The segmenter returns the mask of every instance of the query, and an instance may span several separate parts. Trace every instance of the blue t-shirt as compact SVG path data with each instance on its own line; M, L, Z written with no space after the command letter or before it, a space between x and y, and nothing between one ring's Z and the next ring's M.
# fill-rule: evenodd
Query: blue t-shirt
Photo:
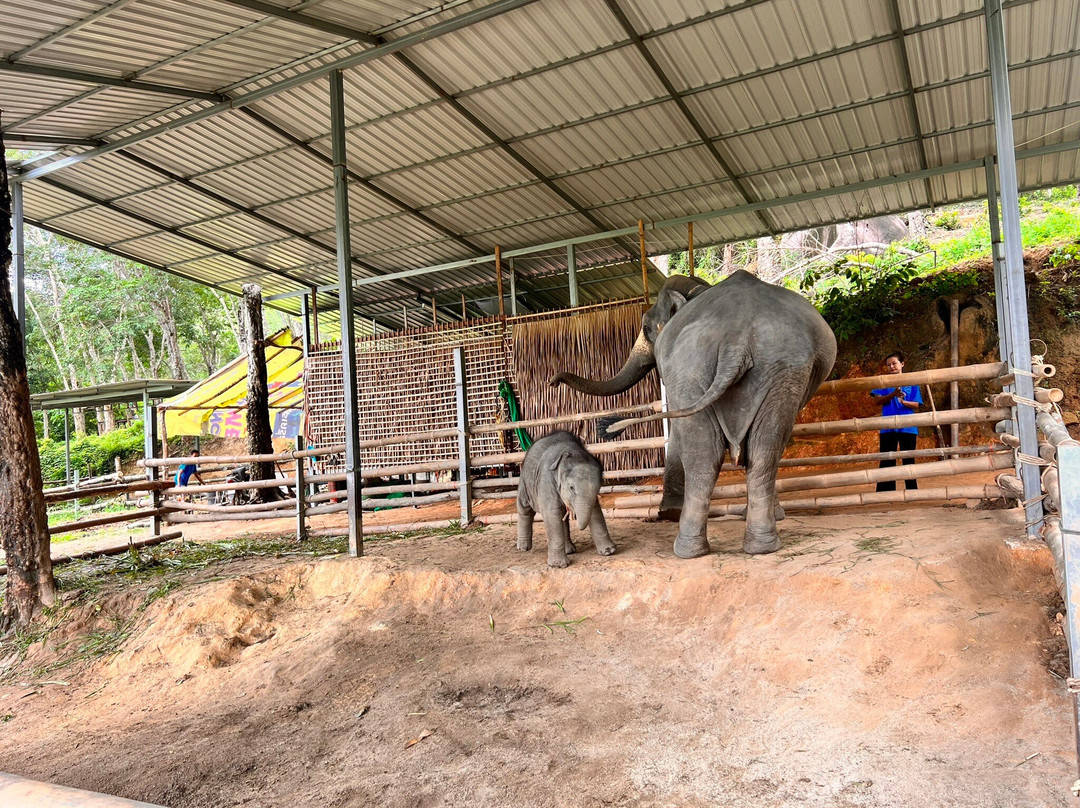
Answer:
M186 486L188 483L190 478L197 470L197 464L182 464L179 468L176 480L178 486Z
M913 414L912 410L904 405L896 398L891 398L884 403L882 410L882 416L907 415ZM905 395L905 400L919 404L923 403L920 386L915 385L901 387ZM918 434L918 427L906 427L893 429L884 429L880 432L892 432ZM872 389L872 394L881 396L891 394L896 388Z

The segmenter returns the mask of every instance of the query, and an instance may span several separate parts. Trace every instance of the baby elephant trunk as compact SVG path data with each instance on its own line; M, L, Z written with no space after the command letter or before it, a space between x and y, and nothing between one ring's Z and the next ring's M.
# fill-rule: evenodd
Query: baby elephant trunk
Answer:
M577 491L564 499L564 503L568 511L568 518L576 522L579 529L584 530L588 527L591 520L594 507L599 507L596 497L596 491Z

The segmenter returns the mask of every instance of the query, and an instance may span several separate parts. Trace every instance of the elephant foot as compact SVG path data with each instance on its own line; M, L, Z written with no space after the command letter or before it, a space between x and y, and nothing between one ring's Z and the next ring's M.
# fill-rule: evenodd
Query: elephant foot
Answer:
M577 548L573 541L567 539L565 543L565 552L567 555L577 553Z
M517 540L517 549L520 551L528 551L532 549L532 539L519 537Z
M598 555L605 556L613 555L616 551L615 545L609 539L606 541L596 542L596 548Z
M775 530L761 533L753 532L748 529L745 534L743 548L745 553L754 555L774 553L779 550L781 546L781 542L779 536Z
M774 521L783 521L786 517L786 512L781 505L778 504L774 506Z
M686 538L680 533L674 544L674 554L678 557L684 559L690 559L706 555L710 553L711 549L705 536L690 538Z
M658 510L657 521L672 522L679 522L681 515L681 508L671 507L662 507Z
M569 558L564 553L556 556L549 555L548 560L548 566L552 568L565 568L569 566L570 562Z

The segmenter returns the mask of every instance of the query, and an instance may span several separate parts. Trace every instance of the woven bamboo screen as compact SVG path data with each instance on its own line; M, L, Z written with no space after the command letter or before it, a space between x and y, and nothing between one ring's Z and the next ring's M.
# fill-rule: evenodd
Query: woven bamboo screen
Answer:
M606 379L615 375L628 355L640 329L642 309L640 301L620 303L555 317L519 318L514 324L512 334L518 396L524 418L545 418L567 413L597 411L652 402L660 399L659 376L652 372L641 382L622 394L608 397L589 396L562 385L556 388L549 386L548 379L559 371L568 371L594 379ZM644 450L600 456L608 470L650 468L664 465L661 450ZM535 439L557 428L577 433L586 443L598 442L597 421L589 421L529 431ZM628 428L619 439L631 439L662 436L662 427L658 421Z
M410 332L402 332L356 341L361 440L454 427L456 423L453 348L461 344L465 348L469 419L472 426L507 421L505 406L497 393L500 380L510 380L518 399L522 418L530 419L644 403L659 399L659 385L655 373L623 395L606 398L589 397L566 388L549 388L548 378L561 369L596 378L606 378L618 371L640 329L640 301L598 307L576 314L564 312L510 319L504 324L496 320L475 321ZM340 347L332 343L309 355L305 380L309 442L315 447L344 442ZM457 458L455 438L442 439L363 450L360 463L366 468ZM659 450L603 456L606 468L646 468L663 464ZM471 438L472 456L512 451L518 448L510 433L490 433ZM626 438L660 436L662 427L655 423L628 429ZM590 442L597 440L594 421L565 426ZM558 427L529 430L534 439ZM324 466L328 471L336 468L333 459Z

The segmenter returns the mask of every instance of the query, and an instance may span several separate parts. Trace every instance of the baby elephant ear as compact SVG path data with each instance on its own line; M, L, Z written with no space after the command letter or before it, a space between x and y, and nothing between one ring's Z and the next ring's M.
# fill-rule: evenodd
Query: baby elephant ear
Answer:
M553 471L556 470L559 465L565 458L569 457L570 453L569 451L563 451L549 464L549 469Z

